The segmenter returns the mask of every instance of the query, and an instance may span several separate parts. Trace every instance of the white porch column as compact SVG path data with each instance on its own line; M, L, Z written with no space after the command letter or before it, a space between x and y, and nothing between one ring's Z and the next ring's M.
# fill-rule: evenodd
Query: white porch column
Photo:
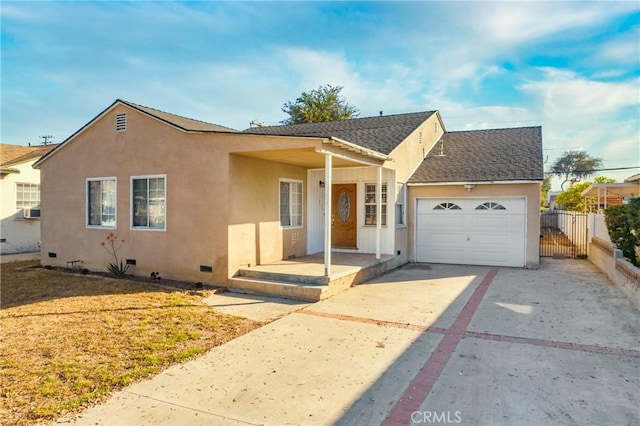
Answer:
M332 244L331 240L332 222L332 177L332 156L329 154L325 154L325 200L324 213L325 217L324 226L324 270L325 276L329 277L331 273L331 248Z
M381 256L381 240L382 206L382 167L377 167L376 195L376 259L380 260ZM387 192L390 190L387 188Z

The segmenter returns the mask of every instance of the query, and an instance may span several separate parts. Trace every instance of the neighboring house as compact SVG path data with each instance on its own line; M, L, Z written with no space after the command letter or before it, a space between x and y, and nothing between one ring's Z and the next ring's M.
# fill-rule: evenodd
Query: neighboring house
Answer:
M110 257L99 245L111 231L124 241L120 253L140 276L159 270L163 277L225 285L242 267L266 264L322 252L370 253L399 265L411 261L479 264L536 268L538 264L540 186L543 180L541 131L540 127L462 132L446 132L438 111L361 118L334 122L251 128L242 132L118 100L36 164L42 174L43 229L42 234L43 264L65 266L69 260L83 260L85 268L103 270ZM325 254L325 273L330 275L331 259Z
M640 173L627 178L621 183L593 183L580 194L586 199L585 210L590 212L601 213L609 206L618 205L623 204L626 200L640 196Z
M5 254L38 251L40 239L40 172L32 168L33 164L41 157L55 147L55 145L33 147L5 144L0 144L0 200L1 225L0 232L0 253Z

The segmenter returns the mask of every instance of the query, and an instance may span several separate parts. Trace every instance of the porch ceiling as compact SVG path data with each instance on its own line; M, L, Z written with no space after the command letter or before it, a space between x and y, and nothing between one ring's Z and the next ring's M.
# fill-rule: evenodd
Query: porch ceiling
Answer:
M584 197L589 197L605 196L605 191L608 196L617 196L621 197L628 196L639 196L639 185L631 183L594 183L580 194Z
M275 162L288 164L315 169L323 169L325 166L325 155L317 151L316 147L309 147L305 148L283 149L273 150L255 151L235 152L235 154ZM347 153L342 155L337 155L333 157L333 168L354 167L360 167L364 164L355 157L350 159Z

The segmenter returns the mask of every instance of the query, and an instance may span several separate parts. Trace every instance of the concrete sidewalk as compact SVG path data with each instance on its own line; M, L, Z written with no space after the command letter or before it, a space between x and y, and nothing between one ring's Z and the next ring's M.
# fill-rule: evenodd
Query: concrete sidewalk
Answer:
M36 260L40 260L41 252L27 252L29 253L6 254L0 255L0 263L2 264L23 261Z
M66 418L58 422L90 425L333 424L396 424L449 423L470 424L640 424L640 314L588 261L568 260L544 260L540 270L443 265L409 265L324 301L299 309L250 333L214 349L194 361L174 366L152 379L118 392L106 403L89 409L76 419ZM264 303L223 302L211 304L264 308Z

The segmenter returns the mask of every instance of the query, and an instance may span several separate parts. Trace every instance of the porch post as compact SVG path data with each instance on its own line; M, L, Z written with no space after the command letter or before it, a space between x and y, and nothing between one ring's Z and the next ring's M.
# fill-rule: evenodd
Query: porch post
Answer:
M325 154L325 200L324 213L325 217L324 226L324 272L326 277L329 277L331 273L331 246L332 216L331 218L332 210L332 156L329 154Z
M376 258L378 261L381 257L381 240L382 206L382 167L378 166L377 169L376 196ZM390 190L387 188L387 192Z

